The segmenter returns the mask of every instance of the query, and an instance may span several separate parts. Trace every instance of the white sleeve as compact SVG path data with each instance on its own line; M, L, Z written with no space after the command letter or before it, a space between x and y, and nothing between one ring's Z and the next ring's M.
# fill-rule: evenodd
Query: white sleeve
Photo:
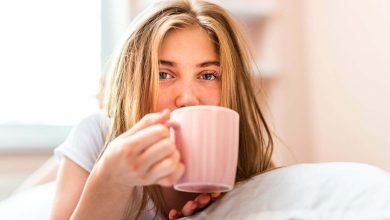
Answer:
M90 115L85 118L71 130L71 131L65 142L55 149L54 153L57 159L61 160L64 156L71 160L90 173L98 155L104 144L105 137L107 133L108 129L108 118L101 112Z

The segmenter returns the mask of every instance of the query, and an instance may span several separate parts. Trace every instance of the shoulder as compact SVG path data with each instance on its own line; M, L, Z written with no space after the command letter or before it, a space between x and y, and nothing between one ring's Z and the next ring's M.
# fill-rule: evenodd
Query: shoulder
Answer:
M95 112L81 119L79 123L74 127L73 132L76 133L80 132L83 133L100 135L104 138L107 134L109 129L110 121L110 120L105 112L99 111L100 112Z
M106 126L108 125L110 120L105 112L101 111L98 111L88 115L80 120L79 125L91 126L95 126L99 127Z
M74 128L70 136L73 136L74 139L79 140L85 143L88 143L89 146L98 150L102 147L105 141L107 135L109 131L110 124L110 120L105 112L99 111L100 112L95 112L83 118Z
M66 139L54 152L57 157L61 159L65 156L89 172L91 171L97 157L101 150L104 145L109 129L110 124L110 120L104 112L96 112L81 119L79 123L75 125L69 135Z

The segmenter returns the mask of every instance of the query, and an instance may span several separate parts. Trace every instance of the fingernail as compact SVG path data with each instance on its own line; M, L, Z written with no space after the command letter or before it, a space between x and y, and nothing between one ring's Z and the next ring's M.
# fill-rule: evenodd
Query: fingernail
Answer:
M219 197L221 193L219 192L215 192L210 194L212 198L213 197L216 198L214 197Z
M170 210L169 215L169 219L171 220L172 219L176 219L178 216L178 212L175 210Z
M213 193L209 194L211 195L211 200L214 201L218 199L221 195L221 193L219 192L215 192L217 193Z

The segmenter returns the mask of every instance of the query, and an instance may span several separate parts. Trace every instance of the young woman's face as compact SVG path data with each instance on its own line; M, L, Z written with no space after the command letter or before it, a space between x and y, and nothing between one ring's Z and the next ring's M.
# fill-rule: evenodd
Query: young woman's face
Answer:
M159 80L158 111L168 108L172 110L182 107L197 105L217 105L220 103L221 83L221 73L219 57L213 44L206 31L198 26L194 26L183 29L179 29L168 32L163 41L159 51Z

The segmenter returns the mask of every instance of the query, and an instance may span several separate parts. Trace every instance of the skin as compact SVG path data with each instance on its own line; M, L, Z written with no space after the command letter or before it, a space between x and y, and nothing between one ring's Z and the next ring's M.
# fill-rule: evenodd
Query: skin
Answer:
M163 41L159 51L160 71L160 81L158 103L158 110L160 111L167 108L173 110L182 107L196 105L218 105L220 101L220 92L221 88L220 78L221 72L219 64L219 57L215 50L215 47L210 40L206 31L196 26L184 29L173 30L167 34Z
M220 83L221 71L219 63L219 57L214 46L205 30L198 26L194 26L188 28L169 31L163 41L159 51L159 63L160 79L158 103L158 110L166 109L173 110L186 106L201 105L218 105L220 101L221 81ZM204 208L213 200L220 195L216 193L214 194L203 194L199 195L194 199L186 202L180 212L176 209L171 209L169 213L169 218L174 219L179 217L192 215L195 212ZM182 198L188 198L188 194L175 192L172 188L163 189L164 197L173 199L167 199L168 203L171 207L178 207L174 204L170 204L169 201L176 201Z
M170 31L164 39L159 51L160 73L158 108L160 112L147 114L131 128L113 140L107 147L105 152L90 173L85 170L69 159L62 160L57 178L57 187L51 219L122 219L122 213L126 210L129 199L133 197L134 187L155 184L162 186L163 194L167 201L169 209L169 218L173 219L183 216L188 216L204 208L218 197L219 193L211 194L194 194L175 191L172 186L176 183L183 174L185 168L180 159L180 154L170 136L169 127L165 124L169 121L170 111L182 107L196 105L218 105L220 101L221 84L220 80L221 72L219 64L219 57L207 33L198 26Z

